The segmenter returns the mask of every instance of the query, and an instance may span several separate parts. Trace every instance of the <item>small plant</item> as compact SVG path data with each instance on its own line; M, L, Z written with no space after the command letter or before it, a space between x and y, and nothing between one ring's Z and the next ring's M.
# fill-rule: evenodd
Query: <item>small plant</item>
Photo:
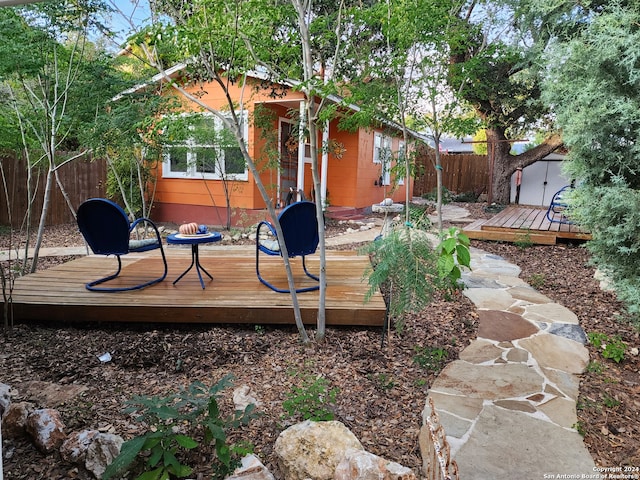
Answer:
M390 318L396 320L396 328L403 323L403 319L407 314L420 311L431 302L435 293L440 287L441 282L438 273L438 259L430 239L420 224L402 224L391 229L388 233L363 247L359 252L371 257L371 264L364 273L369 285L365 300L366 302L381 291L385 292Z
M586 434L586 429L584 424L582 421L578 421L572 425L572 429L573 427L583 438Z
M443 280L450 290L455 291L462 288L459 282L462 275L462 266L471 269L470 265L471 257L469 248L470 244L470 239L458 229L452 226L446 233L444 238L436 248L438 256L438 272L441 280Z
M604 358L614 360L617 364L624 360L627 346L618 334L612 338L603 333L597 332L591 332L587 335L590 343L597 349L602 350L602 355Z
M266 331L264 326L260 325L255 325L254 330L255 328L255 332L259 335L264 335Z
M448 356L448 352L443 348L415 346L414 349L416 353L413 358L414 363L427 370L433 372L439 372L441 369Z
M586 369L587 372L592 373L599 374L603 373L604 369L604 365L601 363L597 361L590 361L587 366Z
M531 237L531 233L532 232L528 231L527 232L523 234L517 235L514 241L514 244L519 248L523 250L532 247L534 244Z
M106 480L124 473L132 468L140 468L143 472L135 480L182 478L189 476L193 469L179 461L180 452L197 448L201 444L194 436L202 426L204 431L201 435L206 443L214 442L216 454L213 467L216 478L224 478L240 465L240 458L253 450L245 444L227 444L226 431L230 428L237 428L242 424L246 424L257 415L253 414L254 405L250 405L243 411L237 411L231 416L222 418L216 398L221 390L232 384L232 375L227 375L210 388L199 382L166 397L138 396L127 402L130 406L124 412L137 415L135 419L148 425L150 431L124 443L119 454L107 468L102 478Z
M443 186L442 189L442 204L449 204L452 200L452 194L447 188ZM435 188L429 192L422 195L422 198L428 200L435 202L437 199L437 188Z
M393 379L389 376L383 373L376 374L378 375L369 374L368 377L371 380L376 383L376 388L384 392L392 389L395 387L395 383Z
M452 195L452 201L456 202L465 203L476 203L478 200L479 195L476 193L472 191L468 192L464 192L454 195Z
M606 393L605 393L602 398L603 398L603 403L606 407L610 408L614 408L620 405L621 402L616 399L608 394Z
M321 376L315 376L311 374L302 374L302 385L293 387L291 392L287 393L287 398L283 403L283 408L289 417L300 417L304 420L323 421L334 420L334 415L330 408L335 402L339 390L336 388L329 388L328 381Z
M529 279L529 283L534 289L538 289L544 286L546 282L546 278L545 274L539 273L535 273L531 275Z

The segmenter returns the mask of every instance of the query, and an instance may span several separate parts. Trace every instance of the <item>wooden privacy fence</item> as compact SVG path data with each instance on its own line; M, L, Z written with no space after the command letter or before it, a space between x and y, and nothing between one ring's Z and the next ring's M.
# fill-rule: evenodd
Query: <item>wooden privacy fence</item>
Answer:
M23 227L29 202L27 188L27 170L25 166L25 160L18 156L10 156L2 155L0 159L5 182L0 183L0 225L11 226L16 229ZM59 169L59 178L75 211L81 202L91 197L105 197L107 169L106 162L81 158L70 162ZM75 223L75 219L57 183L53 188L46 223L48 225ZM32 191L35 195L32 211L31 225L36 226L39 221L43 203L46 178L46 171L35 171L32 181ZM5 194L4 184L8 190Z
M441 159L443 170L443 184L449 191L459 194L472 192L479 194L487 191L488 181L488 163L486 155L460 154L442 154ZM417 163L422 174L415 179L414 186L414 196L420 196L433 192L437 185L434 153L430 152L418 156Z

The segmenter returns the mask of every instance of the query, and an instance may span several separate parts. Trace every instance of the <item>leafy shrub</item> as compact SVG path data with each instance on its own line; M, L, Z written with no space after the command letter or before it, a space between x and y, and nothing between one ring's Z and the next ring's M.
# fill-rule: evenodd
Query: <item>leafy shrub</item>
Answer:
M307 373L301 374L302 386L294 386L291 391L287 395L287 399L283 403L283 408L289 417L300 417L304 420L323 421L333 420L334 416L331 407L335 402L339 390L336 388L329 388L328 381L323 377Z
M136 477L136 480L183 478L191 474L192 468L180 462L178 457L181 451L194 449L201 445L194 435L201 427L204 431L202 435L205 443L214 442L216 454L213 467L216 478L224 478L239 466L241 457L251 452L251 448L242 444L227 444L226 431L231 428L237 428L255 418L254 405L250 405L243 411L236 411L232 416L222 417L216 397L222 389L232 385L232 375L227 375L210 389L200 382L195 382L190 386L166 397L138 396L127 402L129 406L124 412L137 415L135 419L149 426L150 431L124 443L119 454L107 468L103 476L104 480L120 475L132 468L143 473Z
M470 239L455 227L451 227L445 234L443 239L436 249L438 256L438 271L440 278L449 289L454 291L462 288L459 281L462 274L462 267L470 269L470 263L471 259L470 250Z
M447 188L443 186L442 189L442 204L449 204L452 200L452 194ZM422 198L433 202L437 202L437 188L435 188L429 192L422 195Z

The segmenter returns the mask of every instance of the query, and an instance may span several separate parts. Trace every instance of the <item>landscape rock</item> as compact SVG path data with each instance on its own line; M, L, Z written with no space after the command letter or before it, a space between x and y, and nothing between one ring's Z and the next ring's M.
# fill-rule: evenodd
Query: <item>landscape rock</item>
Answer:
M33 380L26 382L21 385L21 393L23 397L33 401L40 405L45 405L52 408L68 402L87 390L87 386L72 384L59 384L50 382Z
M49 453L61 446L66 437L64 430L65 427L58 411L46 408L35 410L28 415L26 423L26 431L31 436L36 447L44 453Z
M0 383L0 420L8 408L11 402L11 388L8 384Z
M360 442L350 430L343 424L337 421L315 422L309 420L292 426L280 434L275 444L275 452L278 460L278 464L285 480L305 480L309 478L316 480L331 480L338 465L344 458L346 453L351 450L364 450Z
M395 462L390 462L381 457L362 450L352 450L345 453L345 457L338 465L335 471L334 480L415 480L416 476L412 470L401 465Z
M256 456L251 454L241 458L242 465L236 469L232 475L226 478L226 480L275 480L275 478Z
M86 454L88 449L95 437L99 432L96 430L85 430L78 432L74 432L68 436L61 446L60 451L61 457L66 461L72 463L78 463L83 464L86 458Z
M35 406L28 402L19 402L17 403L11 403L8 407L2 419L2 429L3 435L7 438L17 438L26 435L26 423L30 412L34 410Z
M124 442L123 438L117 435L108 433L98 433L93 439L86 452L85 468L96 476L96 478L101 478L107 467L117 457Z
M260 402L255 398L254 394L249 386L243 384L243 386L236 388L233 393L233 399L235 410L244 411L247 406L251 405L260 406Z

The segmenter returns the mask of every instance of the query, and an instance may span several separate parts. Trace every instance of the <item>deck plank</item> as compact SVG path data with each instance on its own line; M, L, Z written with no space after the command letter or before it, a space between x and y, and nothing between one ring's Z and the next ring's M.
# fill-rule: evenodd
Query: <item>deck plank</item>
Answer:
M16 279L12 299L14 316L17 321L114 322L227 323L272 324L294 324L290 295L277 293L262 285L257 279L255 269L255 256L252 251L227 255L221 250L200 251L201 263L213 277L212 281L205 276L205 289L201 288L196 272L192 270L174 286L173 282L190 264L190 253L168 249L168 274L165 281L145 289L126 292L107 293L86 291L85 283L113 272L116 266L115 259L98 256L88 256L42 271ZM381 326L384 322L387 308L379 291L367 303L363 302L369 286L363 276L369 265L369 257L357 255L353 252L327 252L326 325L342 325ZM161 275L162 263L158 256L150 252L146 254L124 256L121 276L110 283L114 285L133 284L143 279ZM286 286L286 276L281 258L264 256L261 260L261 272L276 285ZM307 325L316 323L318 291L298 294L303 320ZM311 283L302 272L301 262L298 258L292 260L294 274L301 287ZM319 264L318 256L311 256L307 261L310 272L317 271Z

